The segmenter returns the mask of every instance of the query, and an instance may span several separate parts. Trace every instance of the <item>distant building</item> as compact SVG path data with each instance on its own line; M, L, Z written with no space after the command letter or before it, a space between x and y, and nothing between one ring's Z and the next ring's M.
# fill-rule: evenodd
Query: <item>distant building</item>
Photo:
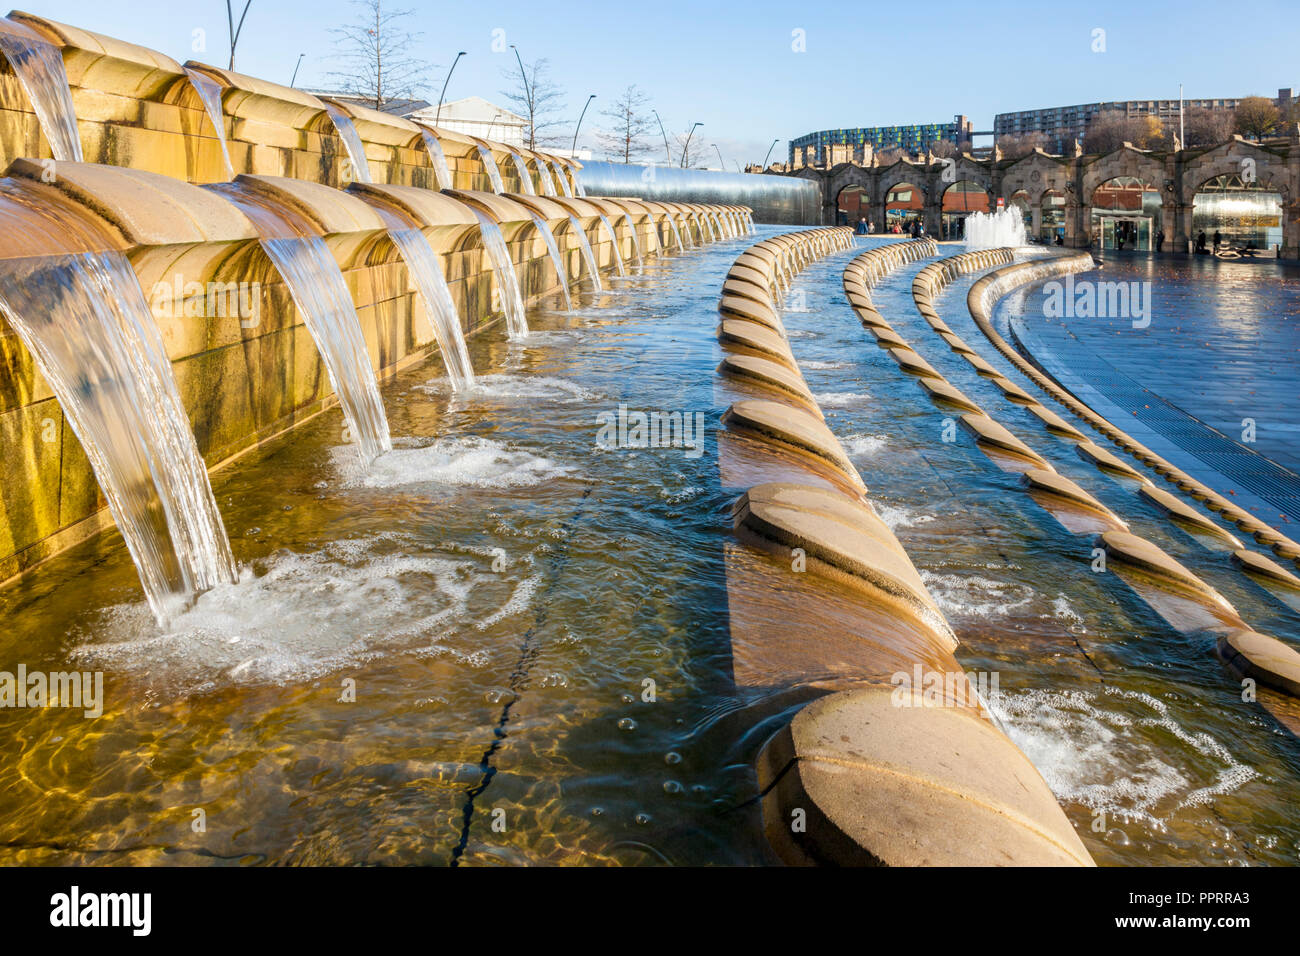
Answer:
M443 103L440 112L436 105L426 105L403 115L414 121L437 126L450 131L519 147L524 146L524 132L527 126L527 119L480 97L471 96L462 99Z
M392 99L385 103L381 111L400 116L405 116L430 105L425 99ZM373 109L374 105L373 98L368 98L352 94L342 93L326 90L307 89L303 91L316 96L324 97L350 105L356 105Z
M994 125L995 137L1022 136L1033 133L1042 134L1045 140L1044 147L1049 153L1063 154L1072 149L1076 141L1082 142L1088 124L1094 116L1103 111L1119 111L1130 117L1156 116L1168 131L1177 132L1180 100L1176 99L1110 101L996 114ZM1184 109L1196 107L1217 111L1233 111L1243 98L1185 99L1181 101ZM1284 112L1295 102L1291 88L1280 89L1275 102Z
M866 146L870 146L874 152L898 147L909 153L923 153L941 140L958 144L969 141L974 130L967 116L957 115L951 123L925 124L825 130L806 134L791 140L789 144L789 161L791 165L806 166L820 166L830 161L862 161Z

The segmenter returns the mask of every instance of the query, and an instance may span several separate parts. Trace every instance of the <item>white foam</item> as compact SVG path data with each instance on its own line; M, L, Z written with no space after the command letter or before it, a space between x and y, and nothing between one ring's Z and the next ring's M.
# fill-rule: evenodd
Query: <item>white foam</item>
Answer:
M887 436L880 435L855 434L845 437L841 442L850 457L863 457L873 455L887 446Z
M893 530L912 527L936 521L936 516L920 513L902 506L895 506L873 501L872 506L883 522Z
M871 397L865 392L856 392L844 391L842 392L834 392L816 393L814 397L819 405L825 407L850 407L859 405Z
M786 331L786 338L812 338L819 337L821 333L816 332L809 330L793 329Z
M599 394L564 378L532 375L496 374L478 375L472 386L455 393L454 397L457 403L471 403L490 400L523 400L534 401L540 399L563 403L587 402L600 398ZM448 379L444 377L430 380L423 384L414 386L415 390L435 395L451 394L452 388Z
M489 558L462 560L440 554L418 553L418 546L403 535L387 534L327 544L321 551L304 554L283 552L270 559L263 574L244 567L236 584L223 584L201 595L189 610L177 615L163 633L157 633L145 604L123 605L105 610L96 641L75 647L71 657L88 665L137 672L173 691L195 691L225 684L285 683L311 679L396 652L449 655L472 662L471 655L443 644L473 626L480 630L528 608L537 587L535 576L524 579L505 602L498 601L501 589L509 585L509 576L492 571ZM493 612L480 619L485 607Z
M1030 758L1058 799L1102 811L1120 822L1136 821L1156 831L1163 831L1174 814L1182 808L1198 806L1239 788L1258 774L1235 760L1228 749L1208 734L1189 732L1170 716L1166 703L1146 693L1108 688L1104 692L1036 690L1012 693L1003 691L990 706L1017 746ZM1185 746L1170 747L1170 735Z
M922 580L940 608L949 618L970 619L986 619L1004 617L1030 603L1036 597L1033 588L1020 582L993 579L979 574L952 574L929 570L921 570Z
M831 370L847 368L851 366L851 363L843 361L830 361L802 360L798 363L802 369L809 370Z
M438 439L430 444L407 447L405 442L378 458L367 467L361 465L349 445L332 449L331 457L343 487L373 489L423 485L489 488L503 488L532 486L572 474L573 470L550 459L512 448L500 442L475 436Z

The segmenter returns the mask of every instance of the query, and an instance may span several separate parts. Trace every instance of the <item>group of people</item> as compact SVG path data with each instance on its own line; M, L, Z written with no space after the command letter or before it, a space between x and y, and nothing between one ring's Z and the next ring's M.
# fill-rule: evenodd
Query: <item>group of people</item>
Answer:
M905 224L898 220L893 221L885 230L886 233L899 235L907 234L915 239L922 238L925 234L924 226L919 217ZM860 217L854 228L855 235L867 235L876 233L876 226L873 220L869 221L864 217Z

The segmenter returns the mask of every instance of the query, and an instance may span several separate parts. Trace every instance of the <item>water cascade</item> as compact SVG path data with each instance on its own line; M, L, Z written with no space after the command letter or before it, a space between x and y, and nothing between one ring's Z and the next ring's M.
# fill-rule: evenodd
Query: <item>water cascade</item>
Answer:
M546 161L539 157L536 161L536 165L538 176L542 186L543 194L548 197L556 197L556 188Z
M490 149L480 144L476 148L491 182L494 193L502 195L505 191L504 185L498 165Z
M965 250L970 251L1008 247L1014 248L1026 245L1026 237L1023 217L1018 208L1010 207L989 214L976 212L967 217L965 221Z
M572 304L568 285L565 265L552 230L546 220L534 212L529 212L537 230L544 240L557 274L565 303L566 310L571 310Z
M563 195L566 197L572 197L573 194L567 177L564 173L561 167L557 164L555 170L556 177Z
M230 159L224 122L224 112L222 100L222 88L213 80L199 71L186 67L185 71L193 88L198 95L215 130L220 144L228 179L234 179L234 170Z
M584 229L576 217L571 214L569 218L573 234L578 238L581 252L594 291L603 292L603 287L597 266L594 253Z
M454 181L445 154L437 137L427 129L421 127L421 134L432 164L434 168L438 188L442 190L454 188Z
M667 215L666 220L671 228L672 233L674 237L677 251L680 252L684 249L683 238L678 226L675 218L671 211Z
M16 74L37 116L41 129L49 143L54 159L61 161L83 161L83 156L75 111L60 49L43 39L34 31L22 24L4 18L0 23L0 49Z
M235 580L236 570L228 540L161 335L137 277L124 255L115 250L5 260L0 273L0 309L33 357L85 451L113 517L136 566L152 612L161 625L203 591ZM6 184L0 187L0 221L8 231L32 229L31 212L41 202L21 185Z
M350 178L363 183L373 182L363 143L350 117L336 105L326 102L325 107L344 145L354 175Z
M316 344L341 405L351 435L356 441L366 465L392 448L388 423L357 313L340 268L323 239L292 212L237 182L207 186L232 201L250 218L258 232L262 249L278 270Z
M529 331L526 313L517 275L503 236L497 224L481 212L470 207L479 221L483 244L497 277L503 310L506 314L509 339L519 339L525 337Z
M599 217L611 239L613 252L612 258L618 270L620 276L625 276L626 272L617 235L612 225L606 215L602 212Z
M638 233L629 213L625 213L624 218L629 228L636 258L637 268L639 272L644 270L644 259Z
M379 201L363 195L384 221L390 237L401 253L416 288L420 294L437 340L452 389L458 391L473 387L475 377L456 306L444 276L437 254L421 229L412 221L405 221L401 214Z
M516 152L511 151L511 157L515 166L518 175L521 181L521 187L525 195L536 195L536 190L533 183L526 163L522 156Z

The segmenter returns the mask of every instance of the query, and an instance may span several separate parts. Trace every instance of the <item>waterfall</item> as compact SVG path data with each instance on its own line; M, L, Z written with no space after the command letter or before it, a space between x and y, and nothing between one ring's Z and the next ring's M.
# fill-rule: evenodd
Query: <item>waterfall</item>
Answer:
M236 569L223 523L177 387L163 341L138 279L124 255L115 250L6 260L0 270L0 310L30 353L86 453L119 530L137 568L145 596L161 625L202 591L236 579ZM5 184L0 190L7 212L16 206L33 207L21 188Z
M580 177L579 173L575 169L574 176L575 195L581 198L585 198L587 194Z
M373 182L363 143L350 117L337 106L329 102L325 102L325 107L344 146L355 175L351 178L363 183Z
M40 127L49 144L54 158L59 161L83 161L83 155L72 97L60 49L42 38L33 30L20 23L5 19L0 21L0 49L13 69L37 116Z
M681 252L684 248L682 235L673 214L670 210L666 218L675 239L677 252Z
M636 258L638 271L643 271L644 267L644 259L637 229L631 218L629 213L625 213L624 218L629 228Z
M476 145L479 155L491 182L494 194L503 194L505 190L500 171L494 156L490 150L482 145Z
M274 200L255 194L236 183L205 186L227 198L249 217L259 234L261 247L278 270L317 346L343 410L350 436L357 441L365 465L392 448L386 415L356 309L341 270L323 239L296 222L292 213L275 205Z
M612 258L618 270L619 276L626 276L626 271L621 252L619 241L614 228L605 214L602 212L599 217L611 239L612 245Z
M444 190L454 188L454 181L443 149L437 137L427 129L421 127L421 134L435 172L438 188Z
M691 221L688 215L682 214L682 221L683 231L678 235L686 239L686 248L693 248L696 246L695 237L691 227Z
M572 306L567 278L567 269L558 247L552 230L546 220L536 213L530 211L531 217L539 233L545 242L557 274L565 302L566 310L571 310Z
M198 95L215 130L220 145L228 179L234 179L234 172L229 154L224 119L224 112L222 98L222 89L218 83L202 73L186 66L185 71L193 88Z
M1017 207L1008 207L990 214L976 212L967 217L964 223L965 249L969 251L1007 247L1017 247L1026 245L1026 237L1023 216Z
M441 353L454 392L473 387L475 377L456 306L445 279L437 254L421 229L379 200L362 193L361 198L365 199L384 221L390 237L401 253L410 275L423 302Z
M555 169L556 177L561 189L563 196L568 197L572 197L573 193L570 187L568 179L560 165L556 164Z
M581 253L586 265L588 277L591 279L593 290L597 292L603 292L603 287L594 253L584 229L575 216L570 213L569 217L572 232L578 239Z
M518 280L510 254L498 225L477 209L470 207L479 222L483 244L497 277L502 307L506 315L509 339L518 339L527 335L529 331L526 313Z
M543 194L548 197L556 197L556 188L549 169L548 164L545 160L539 157L535 163L543 190Z
M536 195L536 191L527 167L526 162L521 155L511 150L511 156L521 183L522 191L527 195Z

